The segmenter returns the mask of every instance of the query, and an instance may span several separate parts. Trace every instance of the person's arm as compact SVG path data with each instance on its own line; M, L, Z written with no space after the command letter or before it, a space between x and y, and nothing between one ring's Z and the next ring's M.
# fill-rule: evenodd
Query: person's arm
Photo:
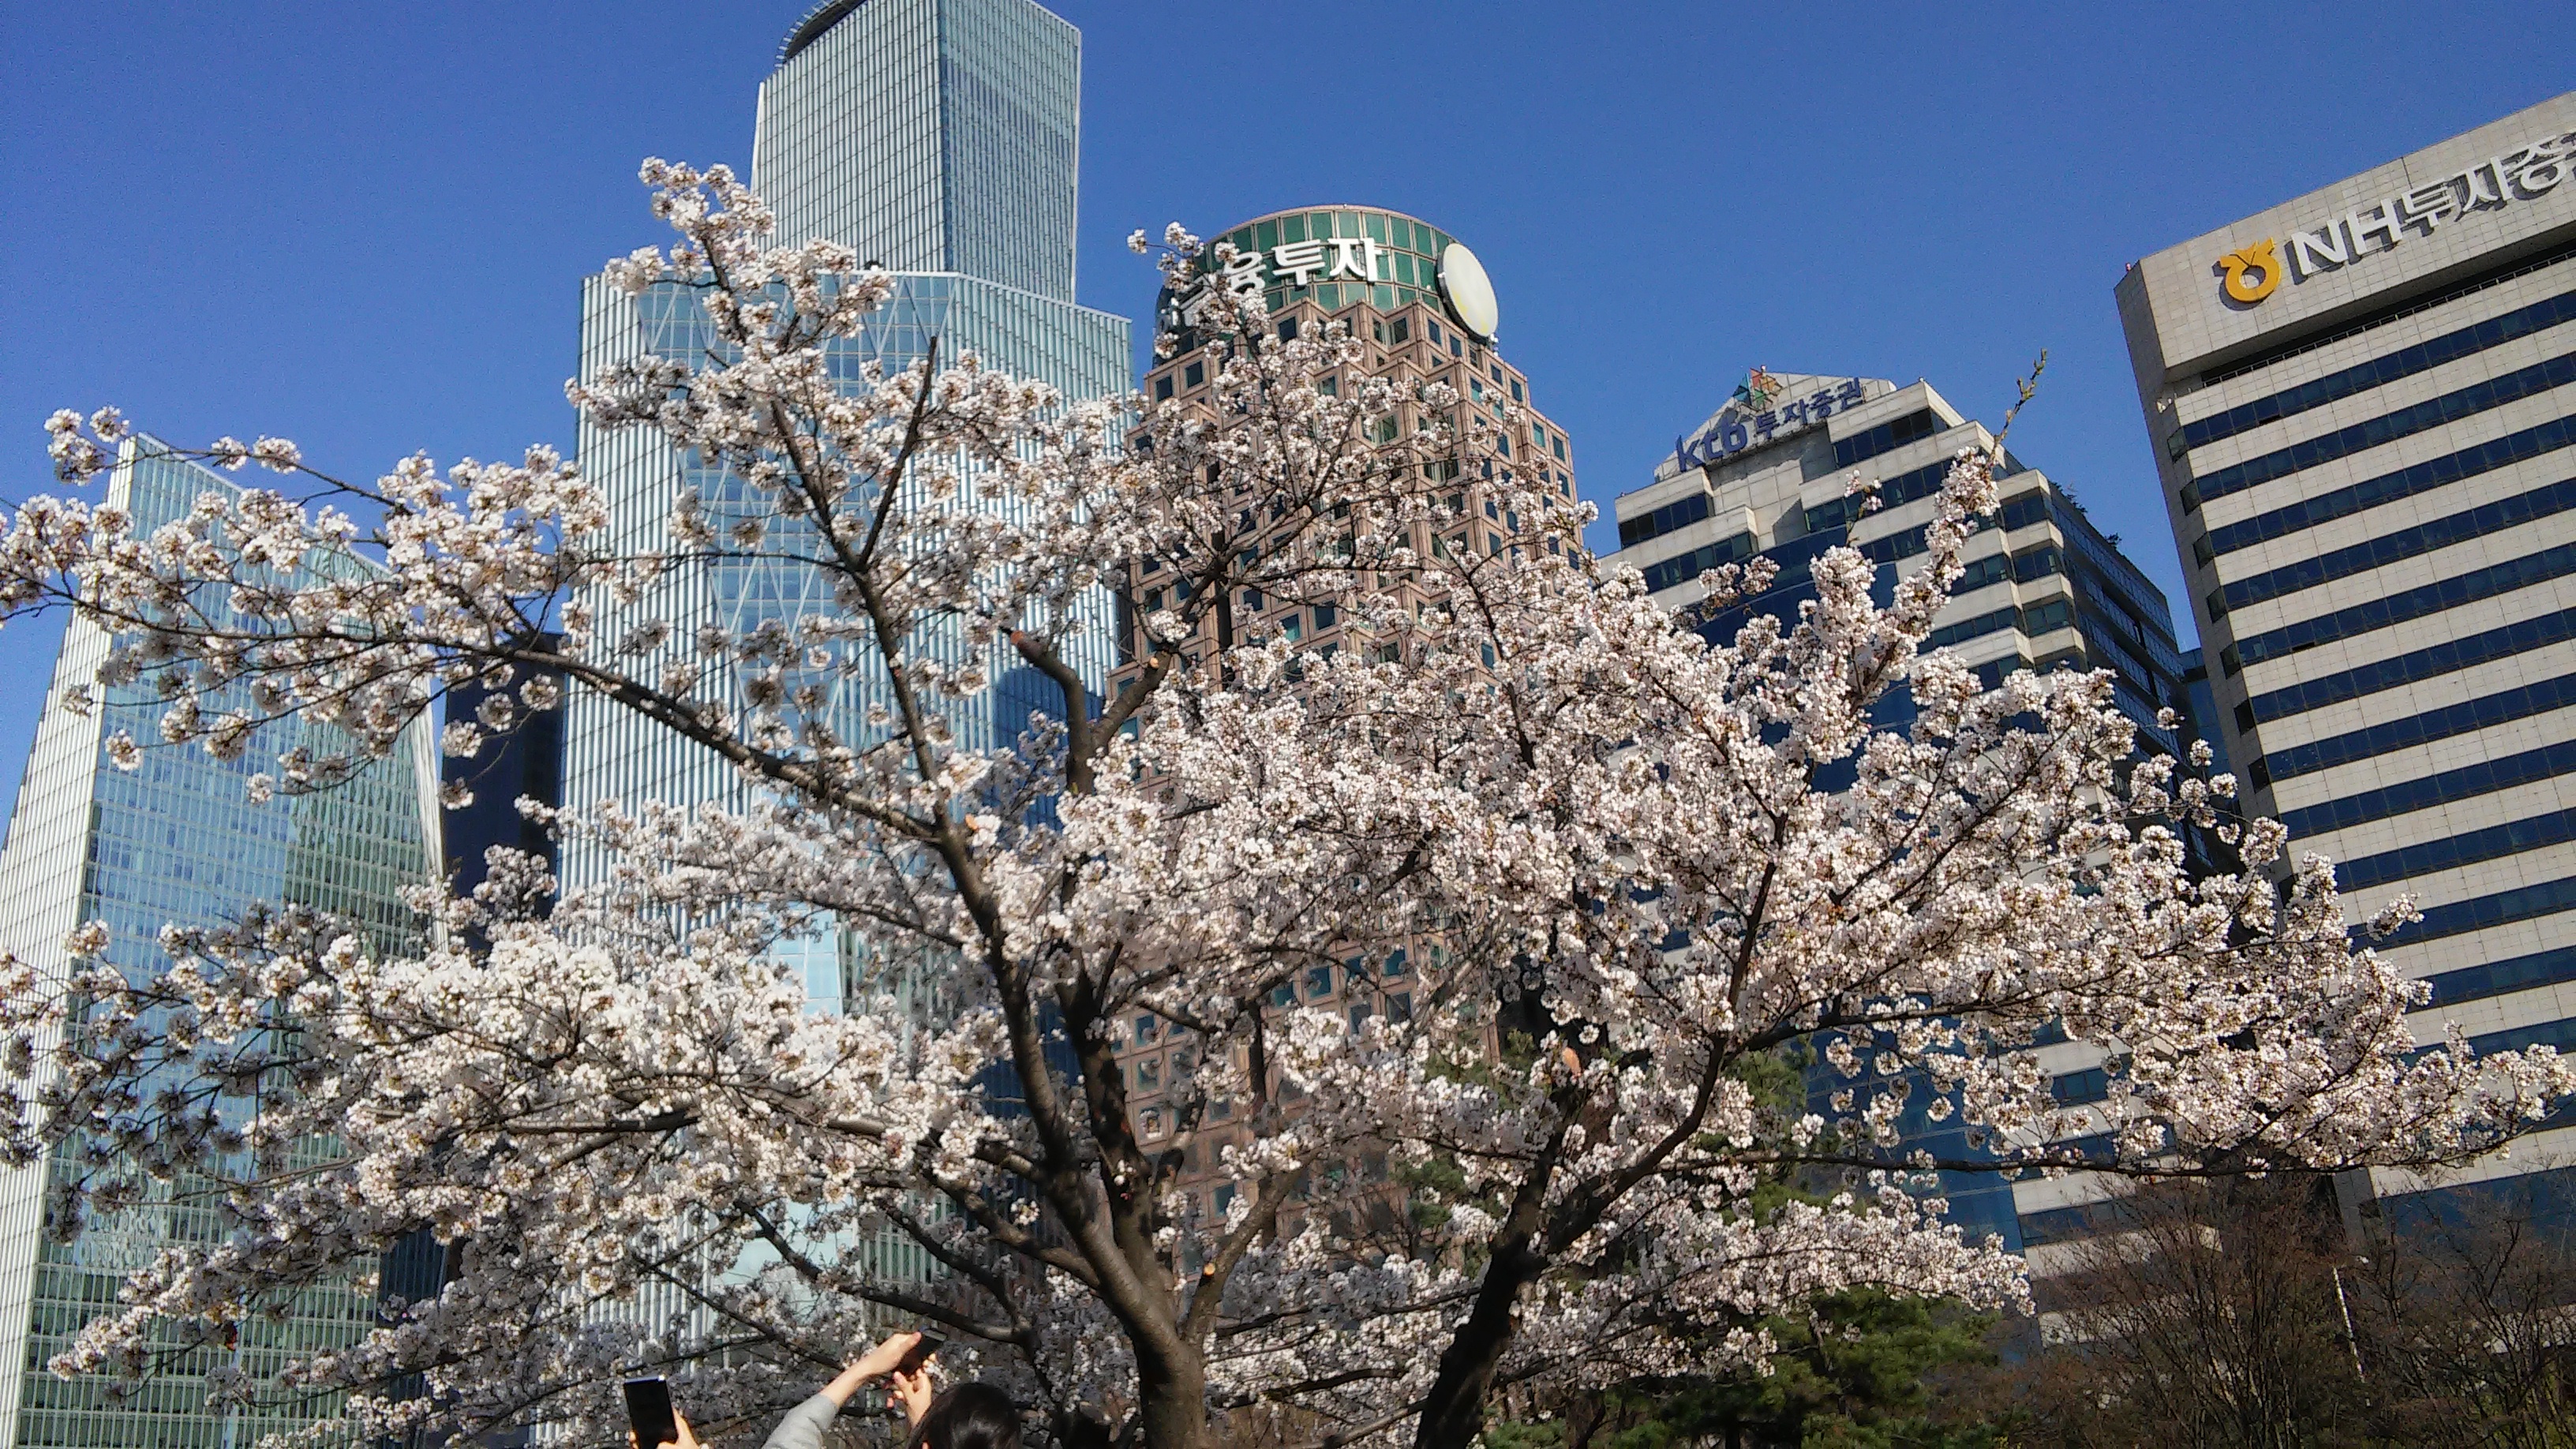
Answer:
M843 1400L833 1398L827 1393L818 1393L788 1411L764 1443L763 1449L822 1449L823 1439L839 1412Z
M889 1336L844 1370L815 1395L791 1409L764 1443L763 1449L821 1449L823 1437L844 1405L868 1380L891 1372L921 1336L917 1333L905 1332Z

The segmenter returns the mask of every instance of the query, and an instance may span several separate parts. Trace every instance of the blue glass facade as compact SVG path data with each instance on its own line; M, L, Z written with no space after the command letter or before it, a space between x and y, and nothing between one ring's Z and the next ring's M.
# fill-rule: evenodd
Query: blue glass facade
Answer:
M219 762L200 749L157 744L158 704L141 685L113 689L95 719L49 707L41 718L0 860L0 945L35 963L59 963L61 931L91 920L109 928L108 960L138 978L168 969L156 941L164 924L216 928L261 901L310 905L362 926L383 951L417 945L415 921L398 894L438 874L428 727L416 726L405 748L332 792L251 805L244 790L252 773L277 773L279 754L301 742L323 753L333 747L319 728L290 720L261 728L241 758ZM226 1354L192 1349L133 1391L103 1378L56 1379L43 1367L89 1320L113 1309L123 1277L169 1241L207 1241L224 1230L203 1184L177 1183L151 1206L95 1225L66 1245L40 1232L38 1201L48 1168L10 1175L0 1203L0 1439L15 1445L245 1445L332 1412L328 1401L273 1416L206 1411L207 1372L232 1365L262 1375L292 1354L350 1342L372 1325L372 1297L356 1289L304 1291L281 1303L281 1316L246 1322L240 1347ZM109 487L144 531L183 516L201 493L232 491L229 480L142 444ZM107 650L104 635L77 620L68 629L52 693L89 679ZM104 758L104 739L120 727L147 743L138 769L122 772Z
M1073 301L1080 90L1080 37L1074 27L1030 0L872 0L820 6L790 37L779 66L762 87L753 180L778 217L781 240L823 237L854 247L862 260L898 271L963 274L1065 302Z
M1068 400L1124 395L1131 383L1128 322L1073 303L1073 248L1079 124L1079 33L1030 0L870 0L819 6L791 35L761 93L753 180L777 213L781 240L827 237L896 272L894 294L859 335L830 345L832 370L855 386L869 363L891 372L919 364L935 342L943 365L971 352L992 369L1053 384ZM568 708L565 800L574 807L609 799L746 805L742 783L713 758L576 691ZM790 560L797 529L773 527L764 559L676 571L628 611L603 600L600 635L617 638L625 612L737 630L833 607L820 572ZM618 547L656 549L669 505L682 489L697 489L715 516L760 508L736 478L677 455L651 436L602 433L584 424L579 450L585 470L608 489ZM647 355L700 362L713 340L698 300L686 287L664 286L632 299L593 277L584 290L582 372ZM960 743L974 749L1015 740L1026 721L1003 719L1007 702L990 692L951 712ZM844 999L852 963L845 946L819 941L807 952L809 992L820 1009ZM1084 677L1105 685L1110 667L1106 595L1068 652ZM865 738L864 714L883 682L864 677L844 686L832 709L845 738ZM595 880L608 866L576 846L564 863L568 881ZM957 660L967 644L934 631L912 643L923 652ZM1017 660L985 660L987 677L1001 679Z

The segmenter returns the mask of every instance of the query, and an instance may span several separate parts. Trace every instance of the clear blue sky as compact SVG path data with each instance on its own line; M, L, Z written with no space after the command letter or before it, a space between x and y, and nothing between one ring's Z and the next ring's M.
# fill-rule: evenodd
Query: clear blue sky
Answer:
M2576 85L2576 4L2555 3L1794 6L1471 3L1180 4L1061 0L1085 39L1081 300L1144 320L1154 279L1121 239L1175 217L1203 232L1299 203L1376 203L1429 218L1479 251L1502 298L1501 343L1575 441L1582 492L1605 511L1755 363L1790 371L1929 379L1962 408L1993 421L2032 354L2050 349L2048 383L2016 432L2016 453L2069 485L2170 595L2180 583L2110 295L2127 261ZM40 424L51 408L112 402L164 437L288 435L321 467L372 476L411 451L492 457L573 435L560 384L575 363L577 281L609 255L661 238L633 176L643 155L747 166L756 87L808 0L138 4L0 2L0 153L17 199L0 209L12 276L0 299L0 498L49 489ZM21 624L0 631L0 791L13 788L58 630Z

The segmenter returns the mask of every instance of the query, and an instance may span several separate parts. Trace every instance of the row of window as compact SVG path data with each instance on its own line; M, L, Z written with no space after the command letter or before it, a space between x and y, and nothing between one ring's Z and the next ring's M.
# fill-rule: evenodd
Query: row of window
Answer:
M2008 607L1933 630L1923 646L1926 651L1948 647L2016 626L2025 637L2036 637L2058 629L2070 627L2074 622L2073 600L2061 597L2027 608Z
M2338 886L2347 892L2576 840L2576 809L2566 809L2431 841L2419 842L2340 864L2336 870Z
M2045 489L2026 493L2005 501L1996 512L1979 518L1974 532L1999 526L2009 533L2046 520L2050 517L2049 494ZM1882 565L1896 563L1925 552L1928 546L1923 529L1908 529L1856 545L1865 556Z
M2541 986L2576 980L2576 944L2441 973L2422 978L2433 988L2432 1006L2446 1007Z
M1710 495L1700 491L1641 515L1621 521L1618 526L1621 547L1630 547L1709 517L1712 504Z
M2212 622L2225 617L2228 610L2311 588L2329 581L2576 508L2576 477L2277 568L2212 590L2206 601Z
M1835 463L1838 468L1847 467L1909 443L1933 436L1944 429L1936 414L1927 409L1918 411L1834 442Z
M2384 950L2440 939L2482 929L2576 910L2576 876L2534 885L2518 887L2421 911L2422 919L2397 930L2383 940L2370 943L2366 926L2352 928L2351 934L2357 942L2377 945Z
M2398 784L2358 793L2282 814L2279 821L2295 837L2339 829L2504 790L2576 771L2576 741L2569 741L2478 762Z
M2518 654L2576 637L2576 610L2561 610L2475 634L2446 640L2431 646L2256 695L2237 707L2236 716L2240 732L2251 732L2256 720L2278 719Z
M1648 566L1642 570L1646 589L1651 593L1695 580L1705 570L1749 558L1753 552L1753 535L1737 534Z
M1239 228L1228 237L1241 251L1271 251L1283 242L1294 243L1338 237L1348 239L1365 238L1437 258L1451 239L1426 224L1390 214L1345 211L1291 214Z
M2562 1053L2576 1052L2576 1018L2563 1018L2555 1021L2508 1028L2468 1038L2468 1046L2472 1052L2481 1056L2507 1051L2520 1051L2545 1045Z
M1336 968L1328 963L1307 968L1298 982L1283 982L1272 989L1268 1000L1273 1007L1293 1007L1298 1003L1301 983L1306 1000L1317 1000L1330 996L1336 986ZM1390 952L1377 973L1373 973L1366 957L1350 957L1339 969L1340 983L1351 992L1365 990L1375 979L1400 980L1410 972L1407 951L1399 948Z
M1874 497L1880 508L1893 508L1938 492L1954 464L1950 460L1943 460L1879 481L1871 495L1846 495L1805 511L1805 527L1810 531L1847 524L1861 516L1870 498Z
M2222 651L2222 666L2231 677L2247 665L2282 657L2346 637L2370 632L2507 593L2576 572L2576 543L2570 543L2384 596L2242 639Z
M2344 369L2184 425L2168 438L2168 455L2179 458L2184 452L2282 418L2289 417L2576 319L2576 292L2567 292Z
M2194 541L2195 558L2204 566L2223 554L2443 486L2576 444L2576 414L2556 419L2437 458L2283 506L2247 520L2216 529Z
M2274 780L2294 778L2345 763L2576 705L2576 673L2492 694L2274 752L2252 763L2264 776L2252 782L2259 788Z
M2186 511L2195 511L2204 503L2331 461L2576 382L2576 353L2562 355L2351 426L2244 461L2184 485L2181 496Z
M2054 545L2043 545L2017 555L1991 554L1969 561L1952 587L1953 596L1960 595L2009 579L2017 583L2029 583L2064 572L2062 556Z

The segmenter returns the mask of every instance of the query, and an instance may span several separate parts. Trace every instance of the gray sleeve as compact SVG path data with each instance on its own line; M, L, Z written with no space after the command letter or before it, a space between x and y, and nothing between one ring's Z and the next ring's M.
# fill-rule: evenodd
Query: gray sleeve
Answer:
M824 1435L836 1419L841 1407L828 1397L819 1393L788 1411L765 1442L762 1449L822 1449Z

